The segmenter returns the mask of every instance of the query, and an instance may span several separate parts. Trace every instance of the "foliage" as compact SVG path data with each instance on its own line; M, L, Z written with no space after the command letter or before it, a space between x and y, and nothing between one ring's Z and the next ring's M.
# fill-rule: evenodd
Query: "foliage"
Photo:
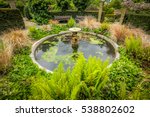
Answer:
M150 78L149 80L150 77L146 79L144 79L139 83L138 84L136 88L134 89L129 98L129 99L133 99L136 100L134 99L139 100L143 100L141 99L145 100L149 100L150 98L149 93L150 95Z
M71 27L75 26L76 22L72 17L68 20L67 26L70 27Z
M27 3L24 8L24 16L30 20L31 18L32 20L32 17L29 11L29 8L28 3Z
M82 54L80 55L75 65L72 70L68 69L67 71L64 71L63 66L61 63L59 66L54 72L50 78L51 79L40 79L36 80L32 86L32 90L33 96L32 95L31 99L62 99L97 99L101 97L98 97L100 93L103 89L107 82L108 78L108 69L107 67L108 63L106 60L104 63L100 60L95 57L93 58L91 57L86 61Z
M113 14L114 12L114 8L110 7L109 5L105 5L104 8L105 14Z
M0 8L8 8L9 6L9 5L6 1L2 0L0 0Z
M126 56L122 56L118 61L115 61L111 67L110 72L110 77L109 75L110 81L109 79L110 85L107 87L108 89L106 89L107 91L106 90L107 96L105 96L111 99L126 99L124 98L128 99L129 98L124 96L127 95L129 95L134 89L137 85L138 82L141 81L142 76L142 72L140 68L135 65L133 61L129 60ZM108 90L109 89L110 89L109 92Z
M150 63L149 65L150 61L150 46L148 46L144 47L140 38L128 37L130 38L126 38L125 44L126 46L126 50L127 54L131 56L133 58L137 60L141 61L142 65L142 66L146 68L147 66L149 69Z
M27 48L20 49L15 52L15 55L12 60L12 67L10 67L8 74L5 75L0 81L0 88L1 92L0 95L0 99L13 99L17 100L29 99L30 94L31 96L31 91L30 86L32 82L33 76L35 77L33 78L39 77L43 77L48 78L50 74L48 74L45 72L40 70L32 61L29 55L30 53L30 48L27 47Z
M44 30L39 28L33 27L32 26L29 30L29 34L33 40L34 38L35 40L40 39L46 36L53 34L58 34L59 32L67 30L67 26L65 25L52 25L51 30L47 31Z
M110 5L110 9L111 7L117 9L123 8L122 7L121 2L123 1L121 0L111 0Z
M49 11L48 13L49 3L45 0L29 0L28 3L30 13L32 16L37 22L37 23L42 24L47 24L48 22L48 18L49 20L48 15Z
M77 7L78 11L83 11L91 4L91 0L73 0L74 5Z
M72 6L72 0L56 0L57 6L58 7L63 11L69 10Z
M109 33L109 29L110 25L107 23L103 23L99 25L101 26L97 29L92 30L95 32L93 33L101 34L107 36L111 35Z
M135 38L132 36L128 38L127 37L125 41L126 49L127 53L135 58L136 58L136 55L137 57L140 52L141 54L142 49L142 40L139 38Z
M127 24L129 23L134 26L140 28L145 29L143 30L149 31L150 29L150 17L149 13L144 14L142 13L143 14L139 13L141 14L130 12L127 14L126 14L125 18L124 23L128 23Z

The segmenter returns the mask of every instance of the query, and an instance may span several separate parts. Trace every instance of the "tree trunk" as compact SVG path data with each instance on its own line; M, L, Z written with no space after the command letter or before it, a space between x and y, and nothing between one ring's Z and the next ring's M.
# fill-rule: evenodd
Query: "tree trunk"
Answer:
M121 25L123 23L124 19L127 9L125 7L123 10L122 8L121 15L119 23L120 22Z
M102 1L101 0L100 5L98 16L98 22L101 22L103 10L104 2Z
M12 9L16 9L16 2L15 4L16 0L7 0L9 4Z

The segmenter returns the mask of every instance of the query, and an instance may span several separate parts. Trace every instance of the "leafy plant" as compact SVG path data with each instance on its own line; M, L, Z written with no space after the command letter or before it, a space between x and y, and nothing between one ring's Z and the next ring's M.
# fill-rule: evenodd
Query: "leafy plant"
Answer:
M36 80L32 86L33 96L30 98L33 99L96 99L98 98L101 91L105 86L108 80L108 69L107 67L108 63L106 60L104 63L100 60L95 57L93 58L91 57L86 61L82 54L80 55L75 65L72 70L68 69L67 71L64 71L63 66L61 63L59 66L54 72L50 78L51 79L43 79ZM92 64L92 68L91 66Z
M32 27L29 28L29 34L33 40L34 39L37 40L49 35L54 34L58 34L59 32L67 30L67 26L65 25L52 25L51 30L47 30L47 31L40 28Z
M38 77L42 77L47 78L51 75L45 72L40 70L32 61L29 55L30 53L30 48L26 48L28 47L21 49L20 49L14 54L16 55L12 57L11 68L10 66L9 71L0 81L0 92L1 90L0 96L1 94L0 99L29 99L30 94L31 96L31 91L30 86L34 78Z
M24 12L23 10L24 14L24 16L30 20L31 18L32 20L32 17L29 10L29 6L28 3L27 3L24 8Z
M91 0L73 0L74 5L77 7L78 11L83 11L91 4Z
M141 61L143 68L145 65L145 68L149 66L150 58L150 46L145 46L145 48L142 42L141 38L135 38L132 36L133 37L126 38L125 43L126 47L126 51L128 55L129 55L133 58L138 60Z
M76 22L72 17L68 20L67 26L70 27L71 27L75 26Z
M70 9L72 0L56 0L57 6L58 7L63 11L69 10Z
M139 81L141 81L142 76L142 72L140 68L135 65L134 62L133 62L126 57L124 56L123 56L117 61L115 61L111 67L110 72L110 85L107 87L110 89L112 89L107 92L108 94L107 98L108 96L111 99L123 99L127 98L124 96L129 94L128 93L132 91Z
M137 57L140 52L141 54L142 48L142 40L139 38L135 38L132 36L128 38L127 37L125 41L126 49L127 53L136 58Z
M33 18L33 19L37 21L37 23L42 24L47 24L49 19L48 16L48 12L49 14L48 10L49 6L49 2L48 2L45 0L28 0L29 11Z

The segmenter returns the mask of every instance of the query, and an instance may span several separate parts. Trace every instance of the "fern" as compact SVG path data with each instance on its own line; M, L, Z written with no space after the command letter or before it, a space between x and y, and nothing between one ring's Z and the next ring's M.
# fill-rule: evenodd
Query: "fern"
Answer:
M132 36L127 38L126 38L125 42L126 46L127 53L128 53L134 57L138 56L138 53L139 55L142 51L142 42L141 38L135 38Z
M104 62L95 57L90 57L87 61L82 54L80 54L75 65L72 70L69 68L65 71L62 64L61 63L51 76L50 79L40 79L36 80L32 86L33 95L33 99L54 99L58 100L69 99L97 99L99 93L106 84L108 79L108 70L107 65L108 67L108 61Z
M119 92L120 96L120 99L124 100L125 98L126 100L126 83L125 82L121 82L120 85L120 94Z
M81 83L74 88L71 95L71 99L80 100L84 100L82 99L86 100L84 99L89 99L90 97L89 89L88 88L86 84L84 84L86 83L82 81Z

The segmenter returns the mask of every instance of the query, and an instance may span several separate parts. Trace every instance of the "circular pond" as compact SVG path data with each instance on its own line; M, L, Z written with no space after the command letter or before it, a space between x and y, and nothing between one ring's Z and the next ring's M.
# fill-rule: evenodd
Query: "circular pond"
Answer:
M99 58L103 61L107 59L109 59L109 63L111 64L115 59L119 57L119 55L117 49L117 45L112 41L108 38L104 36L100 35L96 35L95 33L79 32L76 35L75 40L77 37L77 41L75 42L71 41L73 40L73 37L72 32L65 32L56 35L48 36L38 41L33 45L32 50L31 57L34 62L41 68L47 70L45 71L51 72L61 63L63 63L65 69L68 67L72 67L74 64L79 54L82 53L86 59L87 58L90 56L95 56Z

